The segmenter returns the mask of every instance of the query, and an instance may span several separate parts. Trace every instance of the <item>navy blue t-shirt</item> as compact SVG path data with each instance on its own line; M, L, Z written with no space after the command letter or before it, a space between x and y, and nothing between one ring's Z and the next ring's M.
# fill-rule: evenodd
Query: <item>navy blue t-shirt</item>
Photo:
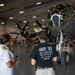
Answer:
M40 43L40 44L34 47L31 53L30 57L36 60L37 63L36 66L43 67L49 67L53 66L53 63L52 58L57 56L57 53L53 45L51 45L48 43Z

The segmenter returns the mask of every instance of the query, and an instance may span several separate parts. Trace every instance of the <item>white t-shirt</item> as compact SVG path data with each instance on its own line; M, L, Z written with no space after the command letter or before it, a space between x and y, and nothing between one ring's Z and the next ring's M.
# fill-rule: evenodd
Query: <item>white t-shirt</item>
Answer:
M7 46L1 44L0 47L0 75L13 75L13 67L9 68L7 67L6 62L10 61L14 61L14 56L12 52L11 52Z

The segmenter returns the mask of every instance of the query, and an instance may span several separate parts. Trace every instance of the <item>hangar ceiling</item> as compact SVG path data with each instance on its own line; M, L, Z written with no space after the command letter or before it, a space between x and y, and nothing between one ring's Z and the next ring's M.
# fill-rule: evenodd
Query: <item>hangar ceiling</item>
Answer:
M24 26L26 22L29 22L28 27L29 30L32 31L33 31L33 28L35 28L39 29L39 27L36 23L35 20L38 20L42 25L46 26L46 22L48 22L46 20L47 16L47 12L51 7L57 3L65 3L65 2L70 4L74 6L75 2L74 0L0 0L0 34L2 34L4 32L19 32L19 29L15 26L16 24L16 22L20 24L22 28ZM4 6L1 5L2 3L3 5Z

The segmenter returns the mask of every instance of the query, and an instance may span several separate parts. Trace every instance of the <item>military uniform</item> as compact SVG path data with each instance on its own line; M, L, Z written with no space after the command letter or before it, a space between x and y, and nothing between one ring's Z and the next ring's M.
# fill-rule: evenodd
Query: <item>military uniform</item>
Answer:
M7 67L6 62L10 61L14 61L14 55L13 54L6 45L0 44L0 75L13 75L13 67L9 68Z

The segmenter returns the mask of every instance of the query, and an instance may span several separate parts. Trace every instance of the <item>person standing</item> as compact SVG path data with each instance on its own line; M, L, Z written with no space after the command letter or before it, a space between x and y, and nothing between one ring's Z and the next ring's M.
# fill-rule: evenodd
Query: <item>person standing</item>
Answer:
M36 73L35 71L36 75L55 75L55 73L53 69L53 61L55 61L56 63L57 59L57 53L53 45L50 45L47 41L46 43L47 36L45 32L43 31L42 30L39 34L39 38L40 44L36 45L33 49L30 56L31 60L31 64L36 66Z
M11 36L8 34L3 34L0 38L0 75L13 75L13 67L15 63L18 59L18 57L13 58L15 57L14 56L12 52L10 51L9 47L11 44Z

